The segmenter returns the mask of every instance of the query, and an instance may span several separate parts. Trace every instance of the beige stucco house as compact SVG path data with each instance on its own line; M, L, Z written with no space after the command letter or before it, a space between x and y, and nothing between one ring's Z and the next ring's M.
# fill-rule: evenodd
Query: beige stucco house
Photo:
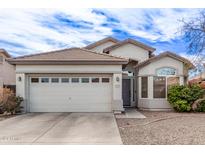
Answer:
M26 112L101 112L124 111L124 107L136 107L143 110L170 110L171 108L167 101L167 88L173 84L186 84L189 69L193 68L193 65L186 59L170 52L166 52L154 57L154 48L135 40L129 39L122 41L109 37L91 44L83 48L73 48L50 52L36 54L9 59L8 62L16 66L16 93L24 98L24 108Z
M0 49L0 87L8 87L14 89L15 89L15 67L16 66L12 65L6 61L7 58L11 58L11 57L6 50L2 49Z

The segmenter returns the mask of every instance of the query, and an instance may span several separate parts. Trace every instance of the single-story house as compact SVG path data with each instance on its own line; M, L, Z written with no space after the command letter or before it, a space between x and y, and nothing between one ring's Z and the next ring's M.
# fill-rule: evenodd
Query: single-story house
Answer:
M170 52L165 52L157 56L154 55L155 48L151 47L147 45L132 39L128 39L121 41L111 37L108 37L82 48L72 48L49 52L30 55L9 59L8 62L16 66L16 94L24 98L24 108L26 112L113 112L123 112L125 107L137 107L144 110L170 110L171 108L167 101L167 89L169 85L178 84L182 85L187 83L188 70L194 66L186 59Z
M12 65L6 61L7 58L11 58L11 57L7 51L3 49L0 49L0 88L5 87L11 88L11 89L15 90L15 83L16 85L15 81L16 77L15 79L16 74L15 71L15 67L16 66Z

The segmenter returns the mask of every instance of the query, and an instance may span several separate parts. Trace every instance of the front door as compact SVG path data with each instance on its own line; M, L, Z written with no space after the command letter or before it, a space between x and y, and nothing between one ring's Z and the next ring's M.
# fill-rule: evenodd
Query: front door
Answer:
M129 79L123 79L122 82L122 94L123 102L123 106L130 106L131 104L130 100L131 94L131 90L130 92L131 86L131 80Z

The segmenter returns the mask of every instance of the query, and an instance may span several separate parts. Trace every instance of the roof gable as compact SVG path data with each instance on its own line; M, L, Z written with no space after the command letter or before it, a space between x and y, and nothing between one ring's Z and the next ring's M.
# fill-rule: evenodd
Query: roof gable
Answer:
M165 51L167 52L164 52L160 54L157 56L155 56L143 62L138 64L136 67L137 68L141 68L151 63L161 59L165 57L170 57L177 60L182 62L187 65L189 69L191 69L195 67L189 60L185 58L173 53L169 51Z
M99 64L107 62L108 64L113 63L127 63L127 59L120 58L105 54L96 53L86 49L78 48L68 48L70 49L66 49L55 51L49 52L36 54L24 56L19 57L11 59L8 59L9 62L13 64L73 64L71 63L76 64L84 63L88 64L99 63Z
M148 51L152 52L156 50L156 49L142 43L132 39L126 39L126 40L119 42L105 49L104 50L105 53L108 53L115 49L127 44L132 44L142 48Z
M93 43L85 47L85 49L93 49L93 48L101 45L105 43L110 42L116 43L119 42L118 40L112 37L108 37L106 38L105 38L96 42Z

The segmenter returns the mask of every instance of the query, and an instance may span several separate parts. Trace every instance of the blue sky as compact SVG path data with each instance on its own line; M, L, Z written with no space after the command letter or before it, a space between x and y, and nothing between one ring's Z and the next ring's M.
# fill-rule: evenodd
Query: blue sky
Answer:
M187 45L184 41L181 35L180 29L183 24L179 21L183 18L188 20L197 15L200 9L84 9L79 9L0 9L0 48L6 49L11 55L16 56L65 48L74 47L82 47L88 44L96 41L108 36L112 36L120 40L128 38L132 38L147 44L157 49L155 53L156 54L169 50L191 59L193 57L187 51Z

